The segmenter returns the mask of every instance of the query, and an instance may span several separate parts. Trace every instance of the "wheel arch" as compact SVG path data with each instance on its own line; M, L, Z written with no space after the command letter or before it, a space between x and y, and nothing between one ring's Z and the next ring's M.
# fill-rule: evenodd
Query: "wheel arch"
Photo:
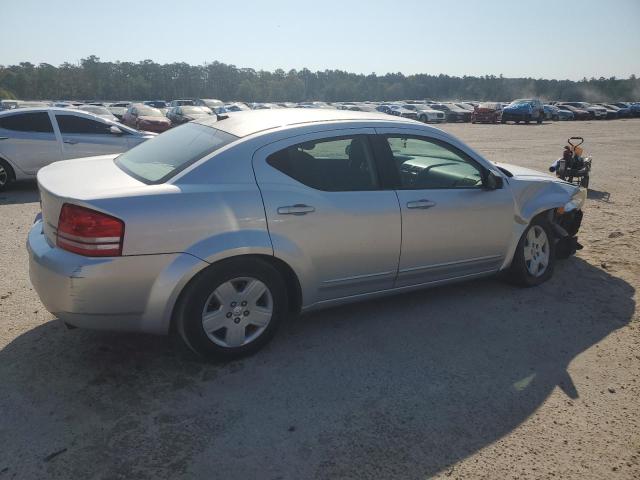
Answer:
M298 277L293 268L284 261L272 255L254 253L240 254L224 258L207 265L192 274L190 278L182 285L179 293L171 306L170 322L168 332L176 332L176 320L178 311L185 293L190 285L197 280L199 276L209 269L218 267L223 263L230 263L241 259L243 260L252 259L264 262L275 268L282 277L285 283L287 292L288 310L290 314L297 314L301 311L302 305L302 288Z

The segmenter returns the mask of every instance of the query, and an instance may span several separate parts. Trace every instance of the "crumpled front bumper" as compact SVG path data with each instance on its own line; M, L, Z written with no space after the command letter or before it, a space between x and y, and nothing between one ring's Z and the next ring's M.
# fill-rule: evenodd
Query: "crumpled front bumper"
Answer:
M582 222L583 214L582 209L576 209L569 212L560 213L556 213L554 217L553 223L558 239L556 246L556 256L559 258L566 258L573 254L578 250L582 249L582 245L578 242L577 235Z

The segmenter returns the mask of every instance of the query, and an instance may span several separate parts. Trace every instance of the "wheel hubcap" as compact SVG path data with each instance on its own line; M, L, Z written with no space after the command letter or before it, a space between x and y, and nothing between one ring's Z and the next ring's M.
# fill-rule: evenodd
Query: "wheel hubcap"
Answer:
M531 275L538 277L544 274L548 267L550 254L549 243L547 235L543 228L538 225L534 225L528 232L525 239L524 250L524 256L526 268Z
M228 348L233 348L242 346L252 342L262 334L270 322L273 314L273 298L271 292L262 281L249 277L242 277L230 280L217 287L206 301L202 315L202 324L205 332L212 342L220 346Z
M4 167L1 164L0 166L0 186L2 186L6 184L8 179L8 174Z

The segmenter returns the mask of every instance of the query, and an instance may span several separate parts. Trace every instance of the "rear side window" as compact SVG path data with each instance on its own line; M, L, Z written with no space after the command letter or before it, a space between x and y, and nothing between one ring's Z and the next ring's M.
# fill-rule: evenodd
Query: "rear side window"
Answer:
M0 128L16 131L28 132L53 133L52 125L48 113L44 112L34 112L32 113L23 113L11 115L0 118Z
M110 127L111 125L97 121L73 115L56 115L56 119L59 127L62 134L110 134Z
M188 123L188 124L172 129L135 147L116 158L116 165L135 178L146 183L163 183L196 161L234 141L239 138L217 129L198 124Z
M306 142L291 146L267 157L267 163L278 170L301 183L314 189L326 191L349 191L374 190L378 188L377 176L369 144L365 135L353 136Z

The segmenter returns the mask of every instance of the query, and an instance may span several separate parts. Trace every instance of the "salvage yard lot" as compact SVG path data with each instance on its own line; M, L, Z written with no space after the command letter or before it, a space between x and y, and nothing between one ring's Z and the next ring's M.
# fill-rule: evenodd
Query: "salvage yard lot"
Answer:
M29 226L39 210L37 190L32 183L15 184L0 197L0 479L47 478L224 478L228 479L377 478L639 478L640 474L640 335L636 303L640 274L640 119L533 125L489 125L447 124L442 126L489 159L545 170L560 154L568 136L581 135L595 161L580 239L585 248L575 257L559 263L553 279L537 288L519 289L492 278L318 312L292 320L266 349L250 358L218 365L201 362L176 341L167 338L64 329L43 307L29 284L25 240Z

